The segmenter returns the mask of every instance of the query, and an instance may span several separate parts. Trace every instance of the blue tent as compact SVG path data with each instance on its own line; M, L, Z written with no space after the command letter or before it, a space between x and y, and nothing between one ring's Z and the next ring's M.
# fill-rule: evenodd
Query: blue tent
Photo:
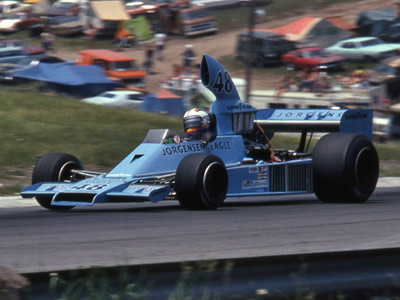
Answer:
M183 98L177 95L166 89L164 89L155 94L148 94L145 98L143 103L140 108L140 110L146 112L166 114L171 116L175 116L182 117L186 110L184 103Z
M72 96L83 97L95 96L105 91L114 89L118 84L108 79L101 68L97 66L82 66L67 62L68 63L42 63L30 68L15 72L13 76L32 80L36 80L46 82L48 87L55 90L57 92L65 93Z

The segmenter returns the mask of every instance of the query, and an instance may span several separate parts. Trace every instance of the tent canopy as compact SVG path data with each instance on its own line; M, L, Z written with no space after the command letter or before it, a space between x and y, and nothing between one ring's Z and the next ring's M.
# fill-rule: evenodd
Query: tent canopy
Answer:
M304 17L282 27L263 30L270 32L284 35L288 40L296 42L299 46L304 47L316 46L321 47L328 47L340 40L342 40L353 36L353 32L344 28L346 22L339 17L329 18L326 19L309 17Z
M124 27L130 31L131 33L135 35L138 41L142 41L149 40L153 38L153 34L148 21L146 17L144 16L137 16L139 17L134 17L134 18L127 21L124 21Z
M184 103L183 98L177 95L166 89L164 89L155 94L148 94L145 98L143 103L140 108L141 111L147 112L164 114L172 116L182 117L186 111Z
M39 63L39 64L31 68L15 72L13 76L29 79L68 85L74 86L86 84L112 84L113 82L107 78L101 68L97 66L83 66L70 63L56 63L52 64L48 63Z
M104 0L106 1L90 1L88 2L96 16L100 19L106 21L120 21L129 20L130 18L125 9L122 1L114 0L110 1Z
M85 97L97 95L104 91L111 90L119 85L108 79L100 67L96 66L82 66L71 63L40 63L37 65L27 69L15 72L13 76L32 80L36 80L46 82L48 86L54 89L58 92L62 92L74 96L81 97Z

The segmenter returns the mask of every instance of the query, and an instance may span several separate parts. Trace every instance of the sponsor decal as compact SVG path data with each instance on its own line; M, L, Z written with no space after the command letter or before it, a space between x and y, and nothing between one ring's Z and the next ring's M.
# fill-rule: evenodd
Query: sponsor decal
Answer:
M250 167L249 168L249 173L252 174L257 174L257 178L260 180L267 180L268 178L268 172L267 174L268 167L266 166L252 166Z
M254 108L250 105L246 103L239 103L234 105L229 105L227 106L227 110L231 111L234 110L240 110L238 111L246 110L250 110Z
M225 140L223 141L217 141L210 143L205 146L199 142L200 143L182 143L178 145L173 145L175 144L170 145L166 145L166 147L162 149L162 155L165 156L169 156L177 154L190 153L202 152L205 150L213 151L218 150L229 150L232 148L232 144L230 140Z
M267 180L246 180L242 181L242 189L254 189L265 188L269 185L268 184Z
M157 194L158 193L164 191L166 187L165 186L155 185L138 185L132 184L124 191L127 191L132 192L136 194L143 194L147 195L154 191L157 191ZM158 191L156 190L160 190Z
M253 182L250 180L245 180L243 181L242 182L242 189L251 189L252 185L251 183Z
M266 173L268 168L267 166L253 166L249 167L249 173Z
M45 192L58 191L63 190L69 187L69 185L67 184L43 184L36 190L39 191L47 191Z
M297 119L306 120L315 119L319 120L326 119L339 119L343 116L343 111L330 111L332 110L327 111L323 110L324 111L318 110L320 111L304 111L306 112L298 111L294 111L280 112L276 115L273 116L274 119L283 119L281 120L290 119Z

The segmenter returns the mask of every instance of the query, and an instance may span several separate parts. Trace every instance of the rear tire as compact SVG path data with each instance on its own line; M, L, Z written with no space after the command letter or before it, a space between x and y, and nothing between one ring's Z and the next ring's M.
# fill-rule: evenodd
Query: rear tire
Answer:
M43 182L62 182L71 181L73 177L71 170L82 170L83 168L79 160L74 156L69 154L63 153L50 153L41 157L36 164L33 171L32 178L32 184ZM73 208L73 206L57 206L51 205L52 197L50 196L36 196L37 202L43 207L47 209L54 210L67 210Z
M228 187L228 175L224 164L220 158L214 155L200 153L198 154L192 154L183 158L176 171L175 186L177 196L182 207L189 209L215 209L222 205L227 193Z
M319 200L325 202L338 202L342 203L346 202L355 203L365 202L373 192L376 186L379 175L379 159L375 148L370 139L363 135L350 133L333 133L324 136L319 140L313 152L313 165L314 191Z

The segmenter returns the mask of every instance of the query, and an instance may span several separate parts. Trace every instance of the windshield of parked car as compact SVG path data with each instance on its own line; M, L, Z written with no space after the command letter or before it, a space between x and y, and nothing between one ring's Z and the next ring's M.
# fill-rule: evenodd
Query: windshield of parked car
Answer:
M117 96L115 94L111 93L107 93L109 92L102 94L101 96L105 98L111 98L109 99L114 98Z
M365 47L378 45L383 44L383 41L377 38L375 39L371 39L361 42L362 47Z
M303 57L308 58L318 56L322 56L327 54L321 49L317 49L315 50L309 51L307 52L303 52Z
M209 11L205 8L200 9L194 10L184 12L183 15L183 19L186 20L200 19L201 18L209 17L210 15Z
M268 51L285 50L289 51L289 50L293 49L292 43L280 38L276 39L271 38L263 41L262 47L264 51Z
M60 8L71 8L75 6L76 4L72 2L57 2L53 4L53 7Z
M133 60L131 61L122 61L112 62L110 65L110 69L114 71L119 71L136 70L137 68L136 64Z

